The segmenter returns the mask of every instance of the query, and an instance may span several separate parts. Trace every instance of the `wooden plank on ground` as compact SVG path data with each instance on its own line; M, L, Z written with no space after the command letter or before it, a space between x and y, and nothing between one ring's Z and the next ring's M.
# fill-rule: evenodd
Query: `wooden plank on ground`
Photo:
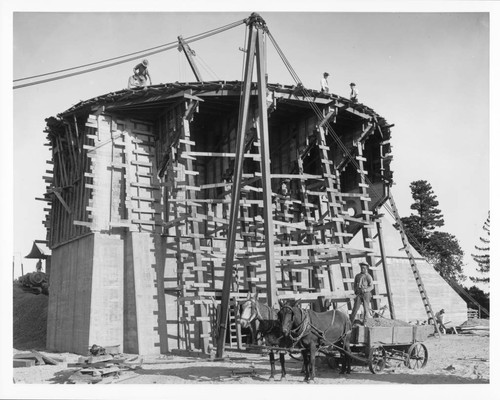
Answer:
M13 368L27 367L31 367L35 365L35 360L33 359L13 359Z

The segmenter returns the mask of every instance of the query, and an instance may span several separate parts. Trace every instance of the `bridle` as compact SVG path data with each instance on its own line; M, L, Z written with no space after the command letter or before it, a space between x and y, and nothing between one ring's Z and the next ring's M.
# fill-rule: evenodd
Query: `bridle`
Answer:
M251 310L250 317L246 318L244 318L240 317L240 321L243 320L248 324L249 324L255 319L262 321L263 319L255 300L253 299L247 299L242 305L242 306L249 302L250 302L251 306Z
M295 307L300 313L301 321L299 325L294 329L290 329L290 333L289 335L295 345L305 334L310 325L310 321L308 313L300 308ZM294 308L288 305L281 307L285 312L288 311L292 314L292 322L295 316Z
M255 319L260 322L260 328L257 328L259 332L264 335L272 331L274 327L278 321L277 314L273 320L273 309L263 304L259 303L254 299L248 299L241 305L243 306L249 301L251 305L251 310L250 317L246 318L239 317L240 321L242 320L249 324ZM260 310L259 305L268 309L269 315L267 319L263 316Z

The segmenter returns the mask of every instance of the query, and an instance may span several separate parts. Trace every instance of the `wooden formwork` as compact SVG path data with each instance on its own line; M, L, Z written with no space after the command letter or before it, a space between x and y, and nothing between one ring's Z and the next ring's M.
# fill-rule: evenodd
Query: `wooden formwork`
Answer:
M240 83L215 83L162 85L139 91L123 91L80 103L49 123L47 130L53 152L53 177L47 178L48 190L43 199L51 203L47 220L48 238L53 251L87 235L112 234L124 243L123 322L127 327L124 338L117 338L129 349L167 352L176 349L209 351L215 340L214 326L223 283L239 103ZM382 118L366 106L351 103L337 96L316 93L311 97L298 94L294 88L269 84L269 139L271 152L272 226L278 295L282 298L299 298L325 306L318 299L325 298L349 304L357 262L361 259L372 262L376 285L383 285L383 270L373 259L374 223L373 213L382 203L386 187L390 184L390 128ZM248 292L266 293L266 267L260 137L255 111L253 107L245 132L245 151L233 273L232 298L236 301ZM364 247L351 247L350 240L359 230L363 231ZM384 301L383 291L376 291L374 309ZM95 260L92 268L105 268L101 260ZM313 102L316 112L307 106Z

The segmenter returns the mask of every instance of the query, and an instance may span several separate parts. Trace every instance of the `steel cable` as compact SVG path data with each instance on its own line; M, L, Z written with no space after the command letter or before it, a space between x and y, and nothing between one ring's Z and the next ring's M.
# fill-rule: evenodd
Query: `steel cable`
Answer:
M177 48L179 42L172 42L170 43L154 47L144 50L92 63L87 64L52 72L14 80L13 82L16 82L54 74L69 71L103 63L127 57L127 58L107 64L84 70L51 78L44 79L29 83L17 85L13 86L13 89L17 89L49 82L66 78L111 67L117 65L162 52L176 48ZM186 43L194 42L225 31L231 29L244 23L246 23L246 19L245 19L196 35L195 35L185 39ZM134 57L129 56L134 55Z

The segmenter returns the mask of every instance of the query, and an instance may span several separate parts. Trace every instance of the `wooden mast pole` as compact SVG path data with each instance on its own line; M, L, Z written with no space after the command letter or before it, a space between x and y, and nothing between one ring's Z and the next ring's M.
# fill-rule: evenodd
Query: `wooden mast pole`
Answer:
M240 111L236 140L236 145L231 202L228 231L223 286L221 304L221 312L217 340L217 357L223 357L226 332L229 313L229 302L234 259L236 234L242 177L244 154L244 136L248 118L255 49L257 30L254 24L253 20L249 20L249 31L245 67L242 100Z
M274 232L272 208L272 199L271 176L270 155L268 122L266 96L267 91L266 72L266 61L264 43L264 32L262 28L258 30L258 36L256 49L257 67L257 72L259 111L259 127L261 150L261 166L264 207L264 224L266 259L266 285L268 306L273 307L277 302L277 285L275 269L274 248Z
M181 49L184 53L193 72L198 82L203 82L202 77L200 72L193 58L194 52L185 41L182 36L178 36L178 39L179 45Z
M391 287L389 274L387 264L384 242L383 238L382 223L379 215L375 222L376 224L379 242L380 251L381 255L381 261L384 274L384 278L386 286L388 302L391 319L396 319L396 315L393 300Z

